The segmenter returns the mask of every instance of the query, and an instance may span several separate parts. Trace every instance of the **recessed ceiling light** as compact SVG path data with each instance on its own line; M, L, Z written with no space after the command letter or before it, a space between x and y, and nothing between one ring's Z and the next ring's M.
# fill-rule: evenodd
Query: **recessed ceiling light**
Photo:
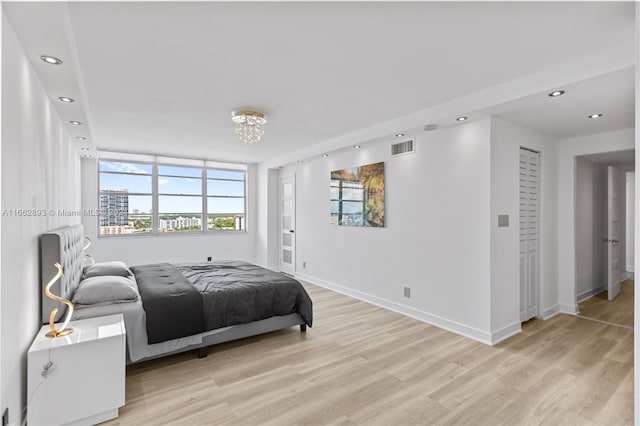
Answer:
M556 90L558 91L554 91L548 94L549 97L557 97L562 95L566 93L565 92L564 90Z
M76 139L79 140L85 140L88 138L81 136L77 136Z
M592 114L588 116L589 118L594 119L595 119L599 118L603 116L603 114L599 113L595 114Z
M456 120L460 122L465 121L469 118L465 116L459 116L461 117L457 117Z
M358 149L362 147L359 145L354 145L353 148Z
M55 57L46 55L43 55L39 58L45 62L49 64L55 65L59 65L63 62L59 59Z
M405 136L405 134L403 133L398 133L394 135L399 138Z
M321 155L323 156L321 157L325 157L325 158L329 156L329 155L325 153Z
M57 98L63 102L69 103L74 102L74 99L67 97L62 96Z
M70 121L69 122L73 125L81 125L82 123L78 121L72 121L74 120Z

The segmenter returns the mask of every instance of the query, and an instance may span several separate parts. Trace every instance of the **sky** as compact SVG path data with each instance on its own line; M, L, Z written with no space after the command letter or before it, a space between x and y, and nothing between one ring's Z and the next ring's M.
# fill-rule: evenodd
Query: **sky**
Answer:
M201 168L158 165L158 173L159 213L200 213L202 209L202 172ZM244 198L225 198L231 196L243 197L244 193L244 171L235 171L207 169L207 191L208 213L244 213ZM129 193L152 193L152 165L128 163L111 161L100 161L100 190L119 189L127 189ZM152 207L152 195L129 195L129 213L133 213L135 208L142 213L150 212Z

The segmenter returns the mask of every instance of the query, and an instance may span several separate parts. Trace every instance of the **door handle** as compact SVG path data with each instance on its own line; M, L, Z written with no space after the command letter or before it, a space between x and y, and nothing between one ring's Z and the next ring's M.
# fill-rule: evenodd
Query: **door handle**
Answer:
M613 243L618 243L619 241L620 240L613 239L609 241Z
M290 233L294 233L294 230L289 230Z

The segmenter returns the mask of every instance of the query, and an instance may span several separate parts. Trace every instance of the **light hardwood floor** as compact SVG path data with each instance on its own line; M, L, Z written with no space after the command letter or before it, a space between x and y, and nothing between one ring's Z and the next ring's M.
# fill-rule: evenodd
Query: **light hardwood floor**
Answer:
M634 323L634 280L627 280L621 283L621 293L612 301L608 301L608 292L604 291L579 304L579 311L581 316L592 318L612 323L633 327Z
M120 416L106 425L191 425L218 424L241 425L321 425L325 424L394 425L424 424L453 425L620 425L633 423L633 331L566 315L558 315L547 321L533 320L525 324L523 332L494 347L488 346L406 317L315 286L305 284L314 302L314 327L304 334L293 328L211 347L207 358L201 359L193 352L151 361L127 367L126 406L120 410Z

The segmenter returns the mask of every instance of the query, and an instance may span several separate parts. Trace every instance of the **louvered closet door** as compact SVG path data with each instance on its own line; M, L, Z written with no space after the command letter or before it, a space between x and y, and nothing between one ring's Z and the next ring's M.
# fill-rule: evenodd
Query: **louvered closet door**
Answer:
M537 301L538 297L538 249L539 227L539 153L521 148L520 153L520 283L520 321L526 321L538 315Z

